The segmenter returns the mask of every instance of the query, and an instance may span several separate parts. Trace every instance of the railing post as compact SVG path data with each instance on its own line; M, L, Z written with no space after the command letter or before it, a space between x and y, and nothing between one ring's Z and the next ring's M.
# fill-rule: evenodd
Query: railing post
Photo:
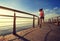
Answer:
M35 16L33 16L33 28L35 28Z
M38 18L38 27L39 25L39 16Z
M52 19L52 24L53 22L53 17Z
M13 26L13 34L16 34L16 15L14 11L14 15Z
M50 19L48 19L49 24L50 23Z
M57 24L59 27L59 21L57 16Z

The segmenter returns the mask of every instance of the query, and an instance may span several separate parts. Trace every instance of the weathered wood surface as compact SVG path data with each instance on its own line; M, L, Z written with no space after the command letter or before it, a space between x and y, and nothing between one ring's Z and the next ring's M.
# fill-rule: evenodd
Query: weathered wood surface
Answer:
M27 40L34 41L60 41L60 26L57 26L53 24L45 23L43 24L42 24L41 28L37 26L38 27L32 28L18 32L17 31L17 35L21 36L27 39ZM23 40L12 34L8 35L7 35L3 37L1 35L0 40L3 40L6 41L4 40L9 41L26 41L24 40Z

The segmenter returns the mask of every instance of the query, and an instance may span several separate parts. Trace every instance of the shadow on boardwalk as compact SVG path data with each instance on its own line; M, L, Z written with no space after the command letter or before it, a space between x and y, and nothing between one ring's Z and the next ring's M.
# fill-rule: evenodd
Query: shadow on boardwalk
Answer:
M19 34L13 34L19 38L17 39L21 39L25 41L31 41L23 37L18 35Z
M21 36L17 34L12 34L17 37L19 38L15 38L11 40L8 41L14 41L12 40L19 39L25 41L31 41L23 37L34 31L36 30L31 29L31 31L25 32L26 33L22 36Z
M44 41L60 41L60 26L57 26L53 24L48 24L48 25L50 29L50 30L46 35Z

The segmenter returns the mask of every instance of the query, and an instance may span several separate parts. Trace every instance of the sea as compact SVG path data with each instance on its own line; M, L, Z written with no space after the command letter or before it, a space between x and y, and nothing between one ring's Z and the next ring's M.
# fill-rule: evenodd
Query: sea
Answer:
M0 19L0 36L8 35L9 34L13 33L13 21L9 20L11 21L6 20L4 21L5 20L1 21ZM19 20L21 21L16 21L16 32L17 32L31 28L33 25L33 21L31 20L27 21L23 21ZM35 25L37 25L37 21L36 20Z

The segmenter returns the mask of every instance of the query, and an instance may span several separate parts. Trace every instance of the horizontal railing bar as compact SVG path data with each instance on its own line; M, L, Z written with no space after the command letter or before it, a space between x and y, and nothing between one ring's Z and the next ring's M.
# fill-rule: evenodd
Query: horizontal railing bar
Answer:
M16 18L23 18L34 19L30 17L26 17L16 16ZM13 17L15 16L9 15L0 15L0 16L7 17Z
M0 15L0 16L9 17L13 17L15 16L7 15Z
M26 14L34 16L39 17L37 16L36 15L25 12L13 9L1 6L0 7L2 9L4 9L17 12Z
M32 19L34 18L28 17L26 17L16 16L18 18L25 18Z

